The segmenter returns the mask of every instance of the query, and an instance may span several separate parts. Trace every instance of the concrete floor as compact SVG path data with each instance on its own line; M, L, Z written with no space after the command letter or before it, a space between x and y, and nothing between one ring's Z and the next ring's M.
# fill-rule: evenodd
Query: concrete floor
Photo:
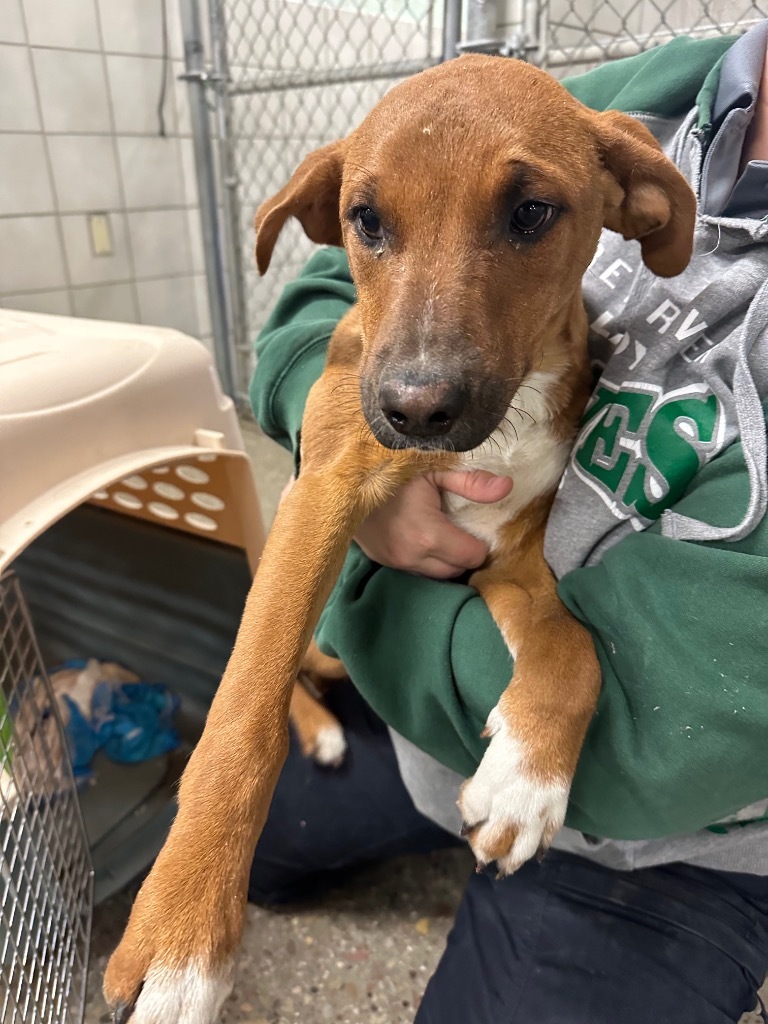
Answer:
M460 896L473 865L467 851L456 850L428 857L405 858L369 870L316 903L278 913L250 906L235 990L225 1006L221 1024L327 1024L411 1024L428 979L438 961ZM101 995L101 979L108 955L117 943L125 923L135 890L128 890L99 906L94 915L86 1024L107 1024L110 1018ZM271 522L281 489L291 473L291 457L249 424L244 426L245 444L254 462L265 522ZM740 1024L761 1024L759 1015L745 1015ZM768 1003L768 984L762 995Z

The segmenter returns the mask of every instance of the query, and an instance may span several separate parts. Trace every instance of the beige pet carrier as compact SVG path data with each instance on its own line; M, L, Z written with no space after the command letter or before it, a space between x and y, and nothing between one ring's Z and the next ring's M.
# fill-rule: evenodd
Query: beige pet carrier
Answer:
M0 311L0 847L0 1024L71 1024L82 1019L93 882L97 899L104 898L146 867L158 850L173 813L173 792L186 756L196 738L234 636L242 600L262 549L263 529L255 485L232 402L221 393L211 356L201 344L172 330ZM180 696L181 750L134 765L116 765L96 754L93 777L78 794L69 764L58 703L45 668L67 657L114 659L153 681L168 683Z

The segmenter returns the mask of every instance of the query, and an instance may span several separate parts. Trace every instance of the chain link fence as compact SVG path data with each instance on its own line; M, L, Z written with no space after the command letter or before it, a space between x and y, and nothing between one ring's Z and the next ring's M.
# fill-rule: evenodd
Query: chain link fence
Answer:
M768 15L768 0L463 0L463 19L459 0L258 0L208 0L219 141L219 179L216 191L221 205L229 314L229 342L238 396L244 401L252 367L252 342L285 284L295 277L313 249L296 223L290 221L280 240L267 278L257 278L253 256L253 216L260 202L280 189L306 153L349 132L396 81L435 63L455 49L502 53L520 57L550 69L557 76L582 71L602 62L636 54L682 33L699 37L742 31ZM460 40L451 35L451 25L461 26Z
M538 17L533 22L533 33L529 35L531 21L506 26L501 22L502 35L506 44L509 39L519 48L522 30L525 55L536 63L549 69L558 76L580 72L606 61L634 55L665 42L678 35L686 35L697 38L742 32L768 15L768 0L636 0L627 4L606 0L550 0L539 5Z

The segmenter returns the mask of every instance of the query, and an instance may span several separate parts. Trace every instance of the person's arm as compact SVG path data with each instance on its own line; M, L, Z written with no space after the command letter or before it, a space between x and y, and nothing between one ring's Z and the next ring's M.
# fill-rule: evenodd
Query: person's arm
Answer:
M303 411L310 388L324 370L328 342L338 322L355 301L355 291L344 250L339 248L321 248L313 255L298 278L284 289L256 341L256 369L250 385L250 399L255 417L266 434L296 454Z
M590 729L573 786L567 824L585 832L613 838L650 838L699 829L768 795L768 759L764 756L768 717L768 525L765 520L749 537L739 543L697 544L664 539L657 526L622 541L607 553L598 567L574 570L561 581L560 594L567 606L592 631L602 668L603 686L597 715ZM479 735L487 715L509 681L513 666L486 605L473 590L374 566L357 549L349 559L317 631L321 646L341 657L363 695L390 725L443 763L466 775L474 770L486 745ZM718 524L735 521L748 498L748 479L738 443L703 469L677 511Z

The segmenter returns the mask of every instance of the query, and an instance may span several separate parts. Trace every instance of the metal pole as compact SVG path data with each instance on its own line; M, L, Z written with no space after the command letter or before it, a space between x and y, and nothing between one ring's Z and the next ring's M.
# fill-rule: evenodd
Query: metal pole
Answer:
M195 164L200 202L200 209L207 287L211 318L215 359L223 391L234 398L237 396L236 359L230 330L221 233L218 216L216 184L206 87L210 77L206 69L200 12L198 0L182 0L180 5L185 57L185 78L188 84Z
M470 42L474 41L493 40L497 39L498 16L496 0L468 0L466 26L466 41Z
M443 54L442 60L449 60L457 55L458 47L461 37L462 7L462 0L444 0Z
M230 77L223 6L222 0L209 0L209 21L214 68L218 86L216 93L216 119L219 143L219 169L222 186L223 218L223 243L226 254L224 265L227 273L231 344L236 353L236 383L240 405L248 406L247 392L253 341L248 336L246 324L246 294L241 234L241 211L239 199L240 183L235 160L231 94L229 90Z

